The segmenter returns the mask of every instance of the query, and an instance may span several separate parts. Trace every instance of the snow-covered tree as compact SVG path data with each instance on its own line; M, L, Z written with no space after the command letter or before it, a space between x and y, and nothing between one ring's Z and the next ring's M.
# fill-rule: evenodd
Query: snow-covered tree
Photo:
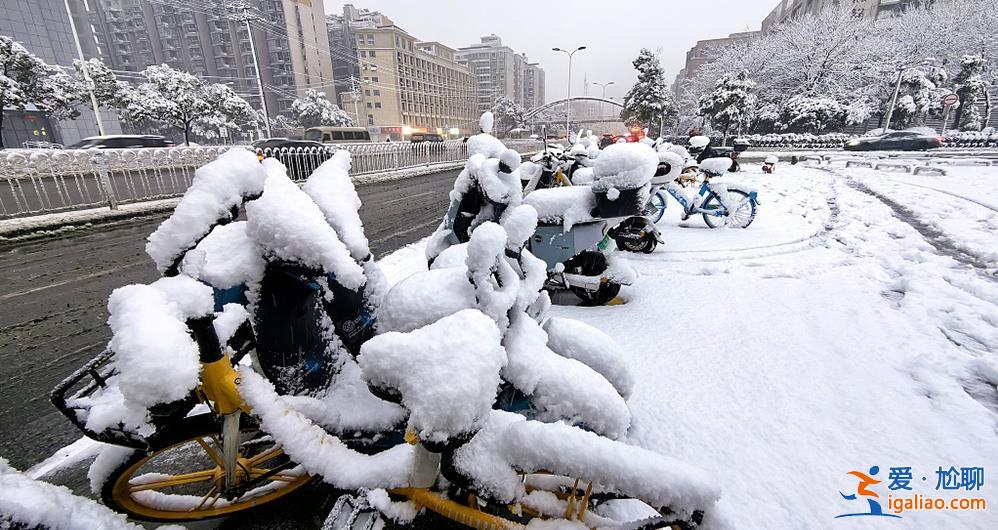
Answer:
M894 122L901 128L916 126L924 126L929 115L938 116L943 109L942 99L952 91L945 87L948 80L948 75L944 68L928 65L906 70L903 74L900 92L894 108Z
M795 95L789 99L783 108L780 117L781 128L791 132L810 132L814 133L837 129L844 123L847 115L846 107L834 99L827 97L812 97L800 95Z
M714 127L721 130L726 137L731 130L747 124L755 104L755 97L751 92L755 84L749 79L743 71L735 75L728 74L723 76L716 84L714 90L700 98L698 108L700 114L708 118Z
M501 136L507 134L513 129L523 126L525 121L525 109L507 97L503 96L497 99L491 110L494 116L497 135Z
M220 136L222 130L231 131L244 126L256 126L256 114L245 100L238 96L227 85L204 83L194 75L176 70L164 64L147 68L141 73L147 80L125 94L126 104L121 114L126 121L135 123L147 120L173 126L183 131L185 144L189 144L191 132L210 138Z
M87 73L90 79L89 86L93 91L99 105L112 109L120 108L124 105L123 96L131 88L126 82L118 80L113 71L99 58L91 58L86 61ZM77 59L72 62L80 82L85 83L81 61Z
M978 102L985 89L982 75L985 63L983 58L978 55L964 55L961 60L961 70L954 80L958 87L956 93L960 98L960 105L957 110L956 123L960 130L969 131L981 131L981 116L978 109Z
M320 126L353 126L353 119L336 105L328 100L325 93L312 89L307 89L304 96L293 100L291 107L291 119L295 121L301 126L306 128Z
M48 64L28 51L23 45L6 36L0 35L0 108L14 108L23 111L27 105L32 105L45 112L56 117L74 117L79 114L76 108L81 99L81 85L71 76ZM3 115L0 111L0 132L3 127ZM4 147L2 137L0 133L0 148Z
M647 49L642 49L632 64L637 71L637 81L625 95L621 117L626 123L636 121L644 124L653 130L657 130L662 118L676 112L676 105L668 88L664 73L657 54Z

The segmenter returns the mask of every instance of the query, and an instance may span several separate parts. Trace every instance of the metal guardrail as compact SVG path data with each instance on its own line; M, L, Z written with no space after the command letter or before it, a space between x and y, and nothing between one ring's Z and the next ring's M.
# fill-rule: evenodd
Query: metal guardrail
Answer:
M105 150L18 150L0 151L0 219L4 219L98 207L117 209L118 205L181 196L191 184L195 170L229 149L250 147L217 146ZM260 154L280 160L288 167L289 175L296 180L303 180L317 167L339 149L346 149L352 156L352 175L365 175L451 162L460 162L467 159L467 145L459 141L414 143L406 142L350 144L320 148L285 148L257 150ZM543 143L532 140L505 140L507 146L524 154L540 151Z

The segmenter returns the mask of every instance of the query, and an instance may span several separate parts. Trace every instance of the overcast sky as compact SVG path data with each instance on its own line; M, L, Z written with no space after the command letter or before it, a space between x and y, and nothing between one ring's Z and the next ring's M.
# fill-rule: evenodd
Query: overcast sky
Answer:
M531 0L482 1L476 0L359 0L352 2L325 0L326 13L341 13L344 3L382 12L407 32L420 39L437 41L454 48L478 43L481 36L495 33L517 53L526 53L531 62L539 62L546 73L546 99L550 101L567 96L567 55L551 51L551 47L572 48L584 45L589 49L576 53L573 60L572 95L582 95L584 74L592 82L613 82L606 94L620 100L636 79L631 62L643 46L660 52L663 66L670 85L685 62L685 54L697 40L722 37L734 32L759 29L762 20L779 0L567 0L557 1ZM602 89L590 84L589 95L600 95Z

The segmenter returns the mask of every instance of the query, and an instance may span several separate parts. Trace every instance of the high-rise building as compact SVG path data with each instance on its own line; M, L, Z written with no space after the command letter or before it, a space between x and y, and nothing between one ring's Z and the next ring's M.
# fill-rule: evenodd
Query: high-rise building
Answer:
M341 15L333 14L327 15L326 22L334 81L337 97L342 108L352 107L359 85L357 80L361 79L355 34L357 30L374 28L393 25L392 21L380 12L357 8L350 4L345 4ZM359 97L355 98L359 102Z
M355 116L360 124L368 127L376 138L402 139L407 134L413 132L432 132L445 135L452 133L466 135L478 132L474 85L471 74L467 67L458 63L453 49L438 42L420 40L389 21L387 25L354 29L355 43L360 77L357 81L357 96L341 98L346 112Z
M0 34L8 36L24 45L27 50L49 64L63 67L72 72L72 61L79 58L64 0L4 0L0 15ZM49 142L72 144L85 137L98 134L97 121L90 105L80 107L81 115L73 120L52 120L32 106L22 111L11 108L2 109L4 121L3 133L4 145L11 147L19 147L25 142ZM98 55L98 48L90 26L82 12L74 12L73 17L85 57L90 58ZM106 134L121 133L117 119L111 112L101 111Z
M481 112L491 109L498 98L505 97L528 109L537 105L531 103L537 100L537 78L544 79L543 71L537 63L530 63L525 55L517 53L507 46L503 45L500 37L492 34L481 38L479 44L461 48L456 53L459 62L467 65L475 79L477 87L477 109ZM532 95L528 98L528 84L533 84ZM543 88L541 88L539 101L543 102ZM527 80L528 75L534 76L532 81Z
M251 46L244 18L249 17L269 114L273 116L286 112L294 99L310 88L325 92L331 100L336 100L323 2L311 0L243 0L244 10L213 3L176 2L167 0L88 0L90 17L106 61L114 70L137 72L151 65L166 64L176 69L189 72L207 81L226 83L257 108L260 104ZM127 80L140 80L136 75L120 74Z
M527 63L525 68L523 92L523 101L522 106L526 109L531 109L542 105L546 102L545 97L545 73L538 63Z
M712 61L718 51L723 48L737 43L751 40L761 35L761 31L750 31L731 34L727 37L699 41L687 52L685 65L678 75L673 86L673 92L677 94L686 80L692 79L702 66Z

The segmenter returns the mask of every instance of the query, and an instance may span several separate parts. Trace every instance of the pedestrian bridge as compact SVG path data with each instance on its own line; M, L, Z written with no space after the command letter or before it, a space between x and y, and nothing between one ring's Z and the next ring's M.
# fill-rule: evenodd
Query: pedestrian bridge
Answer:
M525 127L538 134L543 126L549 133L558 134L564 134L566 119L570 109L570 122L573 129L589 129L598 134L622 134L626 132L626 128L620 117L623 105L616 101L598 97L583 96L553 101L527 111L524 116Z

